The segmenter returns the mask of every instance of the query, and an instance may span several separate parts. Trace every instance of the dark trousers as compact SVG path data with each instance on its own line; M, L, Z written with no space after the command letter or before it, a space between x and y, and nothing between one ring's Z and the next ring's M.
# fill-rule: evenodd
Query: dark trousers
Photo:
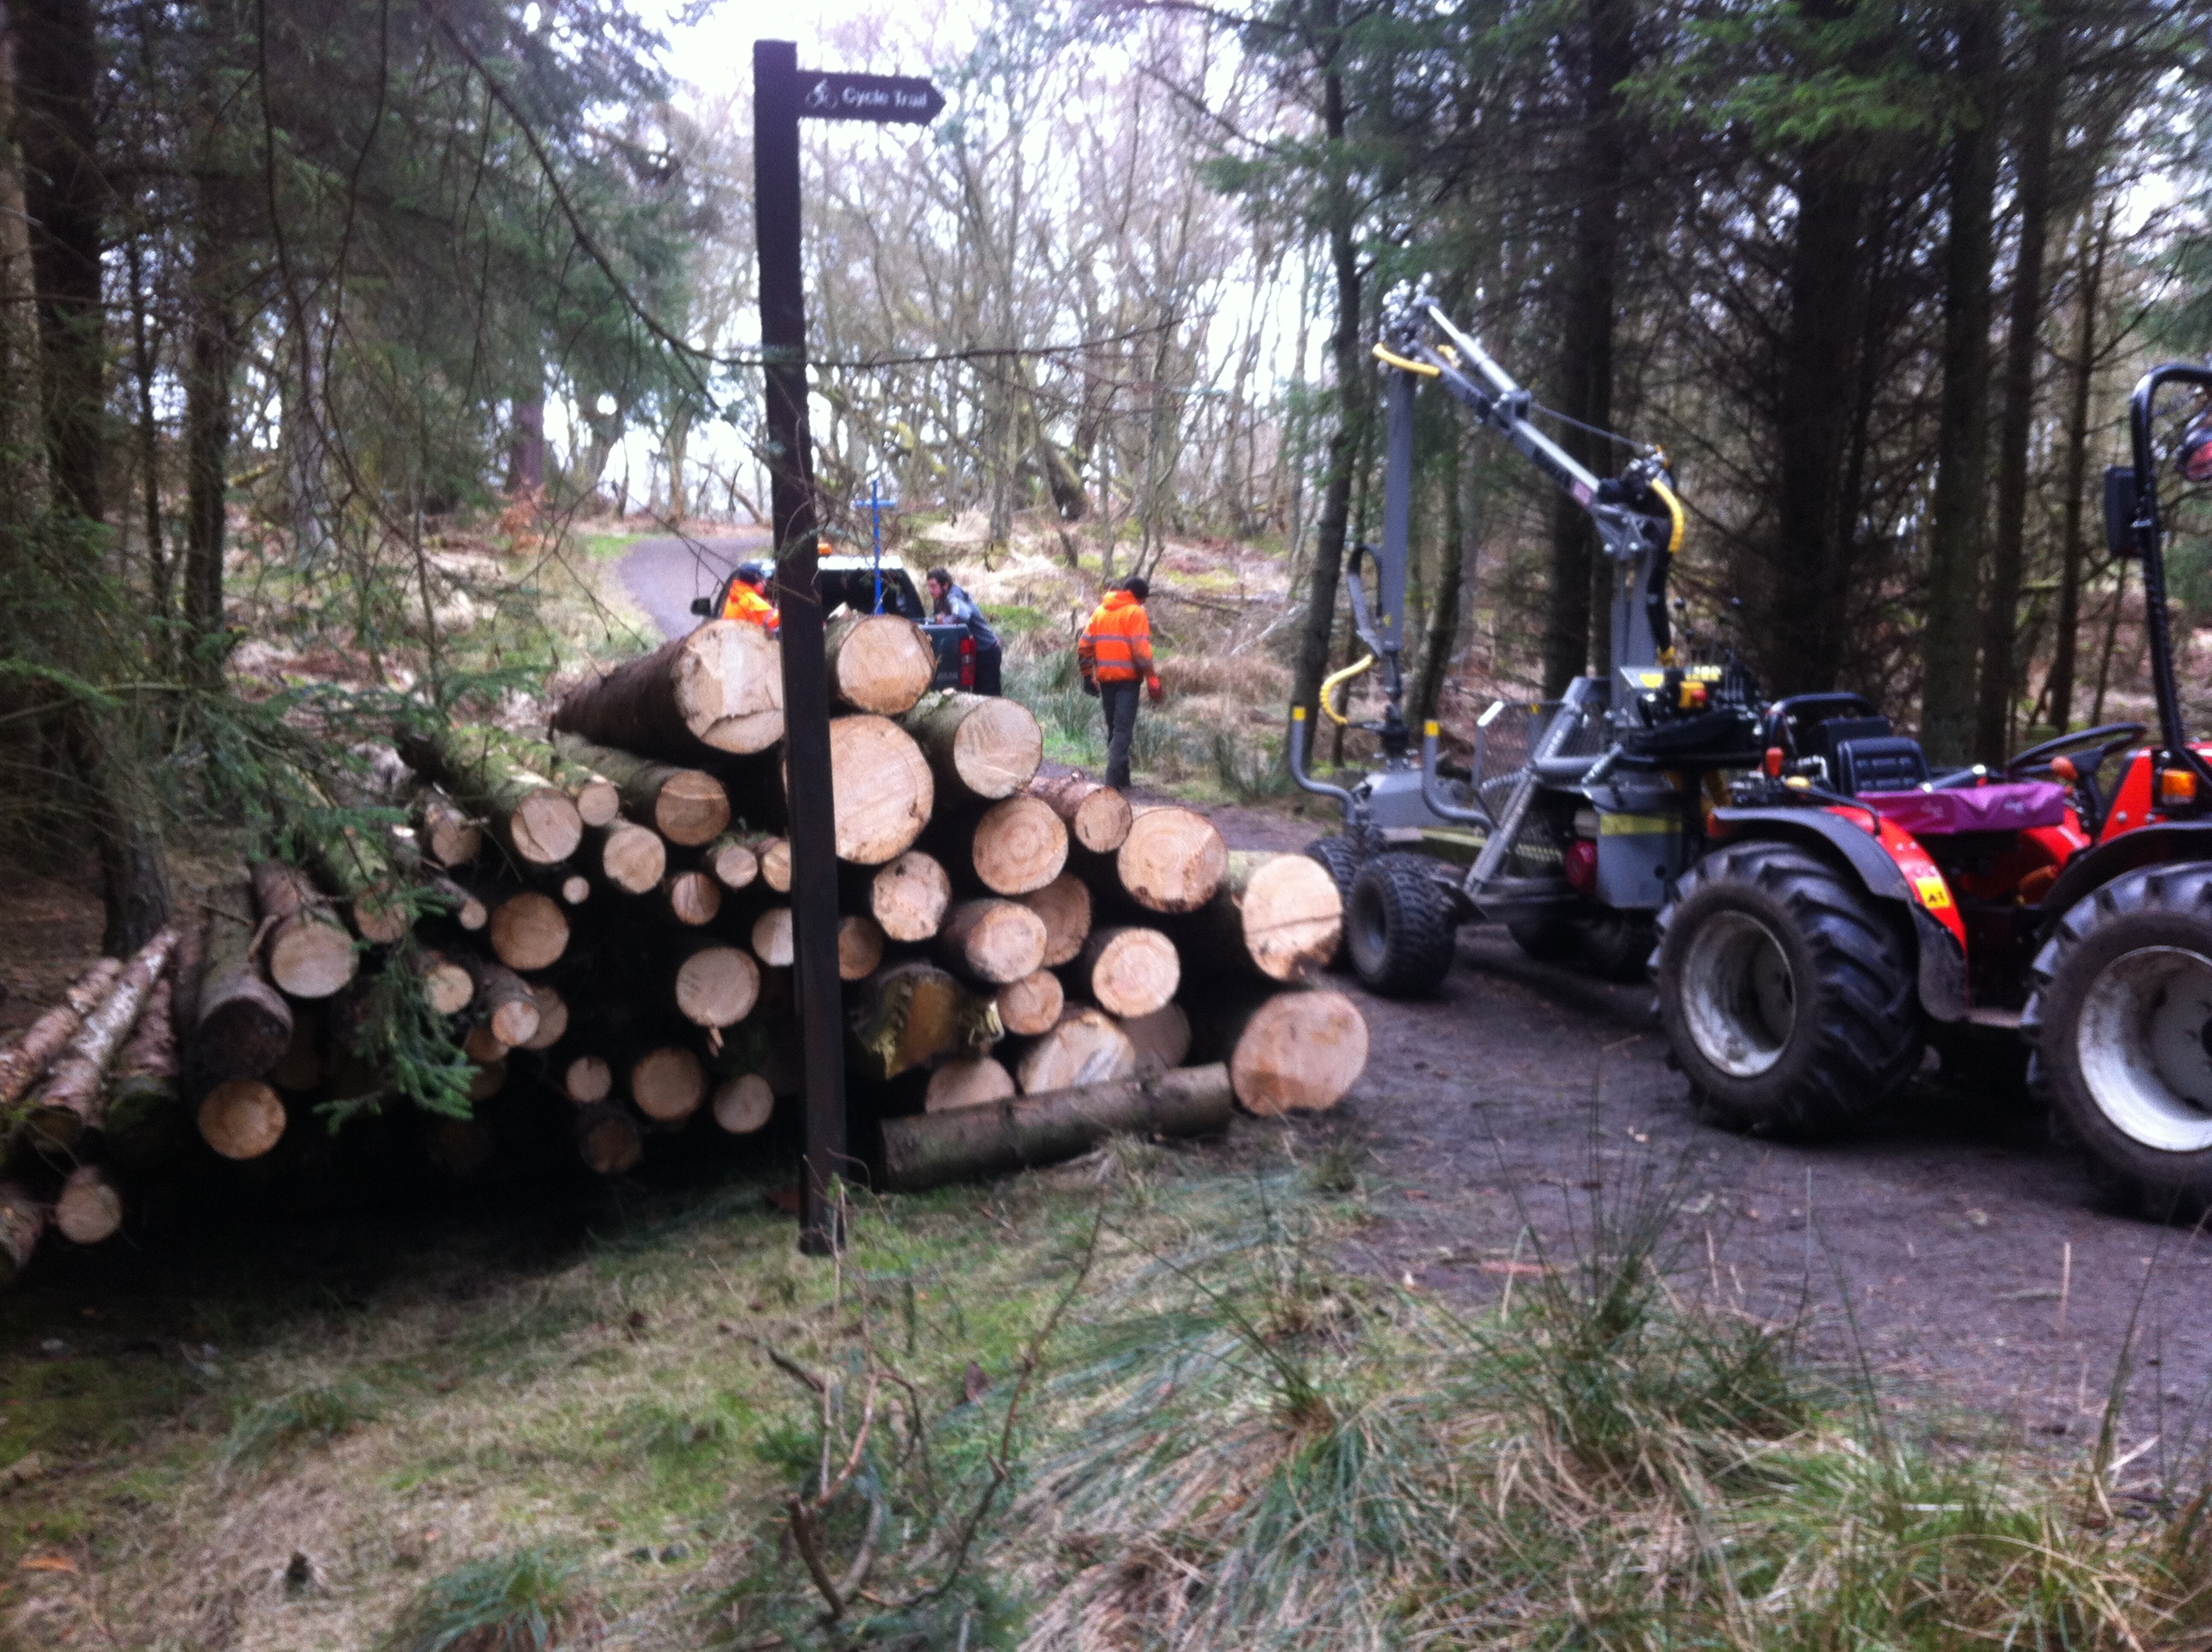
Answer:
M1100 695L1108 732L1108 757L1105 782L1118 788L1127 788L1130 783L1129 755L1142 685L1135 681L1100 683Z
M999 695L1002 694L1002 647L993 647L979 649L975 658L974 692L985 695Z

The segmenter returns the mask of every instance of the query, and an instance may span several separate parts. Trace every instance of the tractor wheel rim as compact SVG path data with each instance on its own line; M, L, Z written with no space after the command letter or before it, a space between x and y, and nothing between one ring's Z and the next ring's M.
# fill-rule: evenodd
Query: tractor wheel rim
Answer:
M1682 1006L1689 1034L1702 1057L1733 1078L1753 1078L1765 1073L1779 1061L1796 1024L1797 987L1785 951L1771 930L1756 917L1741 911L1723 911L1707 919L1691 938L1682 966Z
M1380 968L1389 951L1389 916L1380 893L1370 882L1355 884L1349 935L1356 964L1369 972Z
M2095 978L2086 994L2075 1039L2078 1066L2091 1099L2108 1121L2132 1140L2157 1151L2185 1153L2212 1149L2212 959L2185 947L2158 946L2138 949L2118 957Z

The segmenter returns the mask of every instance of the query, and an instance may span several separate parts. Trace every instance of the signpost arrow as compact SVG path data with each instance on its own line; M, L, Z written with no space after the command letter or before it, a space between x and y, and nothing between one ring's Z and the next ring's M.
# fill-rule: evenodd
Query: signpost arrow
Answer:
M927 124L945 108L945 99L932 82L925 78L859 74L806 72L802 74L799 112L802 118L866 121L879 124Z

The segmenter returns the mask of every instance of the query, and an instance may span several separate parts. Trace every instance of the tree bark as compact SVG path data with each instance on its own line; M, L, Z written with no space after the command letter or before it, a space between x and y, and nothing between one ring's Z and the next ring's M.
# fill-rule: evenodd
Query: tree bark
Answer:
M210 904L208 933L184 1065L186 1082L194 1090L232 1079L258 1078L280 1061L291 1042L294 1019L290 1007L264 976L252 887L244 882L222 890Z
M678 846L695 847L710 843L728 827L732 814L727 792L722 782L703 771L659 762L592 741L580 735L564 732L553 736L553 748L562 759L604 776L617 788L621 809L633 821L651 828Z
M1218 1065L1114 1081L1098 1081L1014 1099L887 1121L883 1127L886 1187L896 1192L918 1190L951 1181L1056 1163L1079 1155L1111 1134L1186 1136L1208 1133L1225 1128L1234 1112L1227 1071Z
M78 1031L85 1017L99 1005L125 967L124 959L103 957L67 988L62 1001L51 1007L0 1055L0 1109L9 1108L25 1095Z
M401 732L394 743L404 760L490 825L501 844L520 863L550 867L568 859L580 844L584 825L574 802L564 789L520 762L509 743L490 730L457 728Z
M1342 933L1344 903L1334 881L1319 864L1305 855L1231 852L1220 889L1202 908L1164 926L1195 965L1291 983L1326 969L1335 957Z
M133 957L98 1005L84 1017L81 1026L33 1094L23 1123L25 1133L38 1147L56 1153L74 1153L88 1133L99 1130L104 1120L106 1073L135 1027L156 985L167 969L177 938L174 930L163 930Z
M1227 871L1228 852L1218 829L1203 815L1180 806L1163 805L1139 809L1114 864L1121 890L1149 911L1170 914L1194 911L1213 898Z
M1997 437L1997 480L1989 585L1982 615L1981 657L1974 741L1976 759L1995 768L2008 755L2021 675L2015 648L2025 553L2030 438L2036 387L2036 367L2045 305L2044 264L2052 203L2052 151L2059 118L2066 31L2047 21L2036 29L2028 88L2021 106L2015 149L2015 200L2019 229L1999 392L2002 411Z
M556 707L551 723L556 731L576 733L603 745L682 764L715 751L740 755L765 751L783 736L780 649L757 626L719 619L570 691Z
M438 787L427 787L415 810L414 817L420 840L431 859L452 870L473 862L482 852L482 828Z
M1945 257L1942 398L1936 440L1936 475L1929 520L1928 614L1923 634L1923 693L1921 737L1934 762L1954 766L1970 760L1975 708L1977 619L1986 521L1986 451L1990 289L1994 255L1993 215L1996 187L2002 26L1992 0L1959 0L1954 9L1957 108L1947 166L1949 221Z
M2090 415L2097 348L2096 328L2105 261L2118 206L2114 203L2100 215L2085 213L2081 253L2081 271L2073 358L2070 361L2064 462L2065 487L2060 573L2052 662L2045 691L2051 727L2063 732L2071 726L2077 671L2078 636L2086 550L2083 525L2087 492Z
M49 1208L33 1190L17 1181L0 1181L0 1290L13 1283L28 1264L48 1221Z

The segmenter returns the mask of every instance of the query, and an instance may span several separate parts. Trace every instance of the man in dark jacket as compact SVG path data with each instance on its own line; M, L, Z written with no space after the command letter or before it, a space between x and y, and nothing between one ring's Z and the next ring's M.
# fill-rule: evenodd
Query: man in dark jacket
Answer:
M975 649L974 692L994 696L1001 693L1002 644L979 606L954 580L948 568L931 568L926 577L933 616L964 623Z

